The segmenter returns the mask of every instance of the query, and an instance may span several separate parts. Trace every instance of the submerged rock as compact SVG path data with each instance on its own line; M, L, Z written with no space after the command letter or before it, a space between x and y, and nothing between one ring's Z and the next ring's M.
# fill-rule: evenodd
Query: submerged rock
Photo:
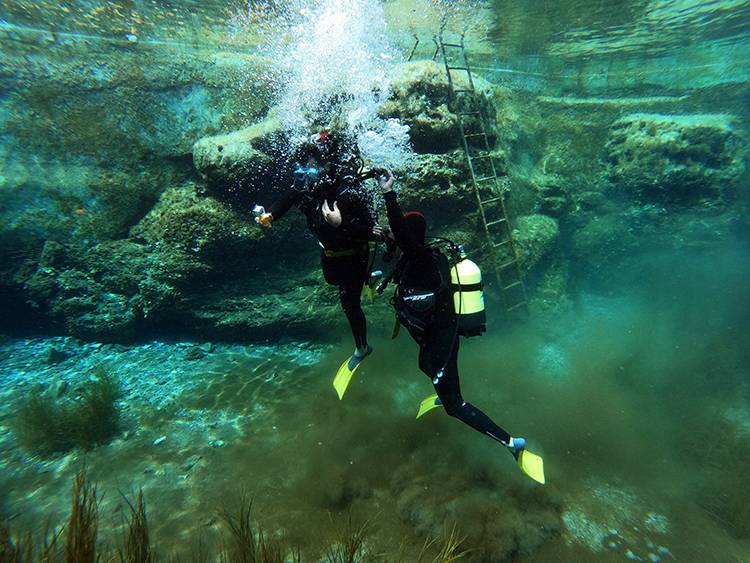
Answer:
M746 144L737 131L735 117L725 114L670 115L640 113L624 116L612 125L605 149L609 166L609 177L614 185L640 200L670 203L693 204L705 201L713 202L734 194L740 183L748 156Z
M250 251L252 242L264 236L253 222L249 214L244 215L211 197L200 196L192 183L167 189L153 208L131 231L131 236L154 246L184 251L197 257L202 261L208 263L225 263L228 255L234 250L246 253Z
M522 268L527 271L532 269L546 256L552 251L559 237L559 228L557 220L545 215L535 214L518 217L515 222L513 233L516 243Z
M274 140L281 136L279 122L273 117L268 117L253 126L226 134L201 138L193 146L193 160L196 170L206 182L210 191L219 197L231 195L226 191L262 184L271 172L274 160L268 153L272 151Z
M420 61L403 64L398 70L392 84L392 97L382 105L379 112L384 118L397 118L410 127L410 136L416 152L441 153L460 146L460 137L458 116L451 111L452 93L443 66L431 61ZM495 111L489 84L475 76L474 83L482 109L494 123ZM458 89L468 87L465 73L455 72L453 77ZM466 118L465 126L473 132L478 131L478 124ZM491 141L494 144L494 131L490 131Z

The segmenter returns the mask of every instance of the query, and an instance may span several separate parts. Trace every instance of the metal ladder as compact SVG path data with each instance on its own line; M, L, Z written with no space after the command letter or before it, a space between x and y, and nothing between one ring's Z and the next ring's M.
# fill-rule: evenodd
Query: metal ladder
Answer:
M464 33L460 34L460 42L445 42L443 36L443 26L435 40L436 48L433 60L441 53L447 77L452 93L453 111L457 115L461 138L482 222L492 253L492 260L507 313L518 311L528 313L528 303L518 254L507 213L504 196L506 188L498 175L487 133L488 125L475 88L465 48ZM458 87L453 77L454 72L464 73L469 87ZM458 62L448 54L450 49L459 54ZM471 132L472 117L480 129ZM480 148L474 147L477 142Z

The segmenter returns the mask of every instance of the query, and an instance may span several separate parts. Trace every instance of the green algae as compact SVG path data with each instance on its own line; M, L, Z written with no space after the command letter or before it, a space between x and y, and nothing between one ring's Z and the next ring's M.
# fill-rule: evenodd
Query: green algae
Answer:
M13 422L14 432L25 449L34 454L42 456L49 456L76 448L89 450L111 439L120 429L120 414L117 402L120 397L119 385L114 375L104 370L99 370L91 379L82 384L78 391L79 395L76 400L63 399L53 396L51 391L44 393L32 393L18 400L15 406L16 416Z

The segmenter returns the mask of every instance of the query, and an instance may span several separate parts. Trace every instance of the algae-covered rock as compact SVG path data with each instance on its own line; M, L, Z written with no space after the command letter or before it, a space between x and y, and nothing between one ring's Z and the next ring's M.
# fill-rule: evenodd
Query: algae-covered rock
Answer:
M218 196L227 195L226 191L256 185L265 181L271 172L274 160L268 153L272 151L274 143L281 136L278 120L274 117L268 117L262 121L250 127L229 133L200 139L193 146L193 160L195 167L213 193Z
M560 218L568 214L571 210L573 206L569 189L562 178L552 175L545 175L538 187L539 209L542 213L556 218Z
M159 201L141 221L131 229L131 236L150 244L165 249L174 249L194 255L202 261L214 264L226 264L228 256L250 251L252 242L261 238L262 234L249 215L244 215L211 197L198 195L194 185L186 184L179 187L170 188L163 193Z
M513 233L517 248L521 265L524 270L529 271L539 264L542 258L546 257L554 249L559 237L559 228L557 220L546 215L534 214L516 218Z
M87 273L76 269L56 270L52 268L42 268L28 280L25 286L32 300L38 301L48 309L53 322L74 336L93 339L122 341L135 337L139 318L138 306L136 296L113 293Z
M472 188L466 181L468 172L463 151L456 150L443 154L427 154L419 155L412 172L403 178L400 184L399 200L404 209L418 209L428 215L430 223L448 224L465 222L465 213L475 213L477 210Z
M382 105L379 111L384 118L397 118L410 127L410 136L416 152L428 152L441 153L459 146L460 138L458 116L452 112L452 92L443 66L431 61L405 63L399 67L392 82L392 97ZM494 121L495 112L490 89L487 83L476 77L474 83L481 108ZM465 73L454 72L454 83L457 88L467 88L468 84ZM464 121L468 132L476 132L480 129L477 123L468 119Z
M735 192L745 169L748 154L746 145L738 133L734 116L724 114L667 115L659 114L630 114L616 121L611 128L606 148L610 179L614 185L642 200L670 203L692 204L704 201L716 201Z

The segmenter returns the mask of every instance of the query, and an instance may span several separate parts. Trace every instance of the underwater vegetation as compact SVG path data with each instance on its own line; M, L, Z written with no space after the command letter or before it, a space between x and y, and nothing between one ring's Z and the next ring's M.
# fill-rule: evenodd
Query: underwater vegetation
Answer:
M100 501L96 484L92 482L85 468L76 473L71 494L71 508L67 520L59 528L45 529L39 542L31 531L25 533L13 532L6 522L0 522L0 563L31 563L37 561L48 563L94 563L100 561L117 561L121 563L155 563L159 561L202 563L217 561L224 563L299 563L310 559L303 559L300 549L288 547L282 535L269 533L253 521L253 502L244 491L238 496L235 507L222 506L216 513L224 531L219 546L213 554L200 539L189 558L173 556L160 557L151 538L142 490L133 502L123 495L128 513L122 523L123 530L118 546L103 544L98 536L101 516ZM350 519L331 545L321 548L320 556L311 560L326 563L365 563L377 561L405 561L402 553L384 554L371 552L367 542L373 526L368 522L358 526ZM462 540L455 526L441 538L428 538L413 563L449 563L463 558L469 552L461 549Z
M47 456L68 451L74 448L89 450L115 436L120 429L120 412L117 403L120 396L119 384L115 376L104 369L99 369L92 374L89 380L81 385L75 398L71 399L57 397L54 389L41 393L30 393L17 401L14 408L16 414L12 424L12 429L19 442L27 451L40 456Z

